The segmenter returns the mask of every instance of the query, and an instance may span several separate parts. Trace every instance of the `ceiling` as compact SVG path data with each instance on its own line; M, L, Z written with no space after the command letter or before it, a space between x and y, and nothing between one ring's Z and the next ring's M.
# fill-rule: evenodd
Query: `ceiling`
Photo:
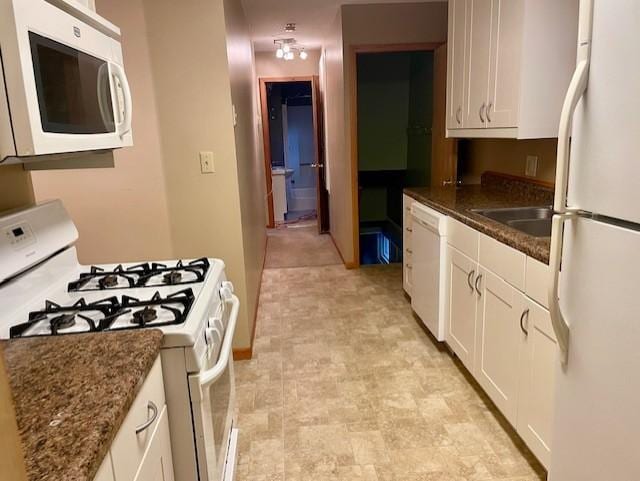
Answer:
M405 0L386 0L382 1L370 0L242 0L246 16L251 28L256 51L267 51L274 50L273 39L278 38L294 37L298 43L308 49L317 49L322 46L322 42L328 29L334 20L340 5L347 4L388 3L416 3ZM284 33L284 25L289 22L295 22L297 26L296 32L292 34ZM425 1L438 1L436 0L417 0L418 2Z

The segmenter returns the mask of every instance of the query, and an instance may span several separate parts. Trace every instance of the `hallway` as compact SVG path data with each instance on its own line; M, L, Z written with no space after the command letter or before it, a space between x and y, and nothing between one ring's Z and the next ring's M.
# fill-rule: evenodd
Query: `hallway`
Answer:
M237 481L343 481L494 480L529 481L544 479L544 472L485 397L473 386L445 349L436 346L414 318L402 288L400 265L369 267L350 271L339 265L264 269L253 360L235 362L240 444ZM290 257L305 260L312 256L324 257L328 251L294 254L295 245L287 243L298 234L293 228L269 238L269 249L286 244ZM320 243L308 232L304 235Z

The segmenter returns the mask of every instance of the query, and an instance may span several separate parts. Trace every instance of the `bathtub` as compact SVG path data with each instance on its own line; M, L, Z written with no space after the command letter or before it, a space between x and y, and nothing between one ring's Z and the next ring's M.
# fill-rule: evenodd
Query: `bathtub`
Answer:
M288 211L297 211L312 210L316 209L316 187L295 187L289 189L289 196L287 200L287 205Z

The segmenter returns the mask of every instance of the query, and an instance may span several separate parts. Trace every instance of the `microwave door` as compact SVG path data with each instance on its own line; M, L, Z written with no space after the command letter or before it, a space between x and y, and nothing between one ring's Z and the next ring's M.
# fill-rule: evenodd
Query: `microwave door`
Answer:
M29 32L33 65L42 131L51 134L103 134L116 133L113 106L111 99L113 95L109 75L109 63L105 60L89 55L78 50L35 33Z

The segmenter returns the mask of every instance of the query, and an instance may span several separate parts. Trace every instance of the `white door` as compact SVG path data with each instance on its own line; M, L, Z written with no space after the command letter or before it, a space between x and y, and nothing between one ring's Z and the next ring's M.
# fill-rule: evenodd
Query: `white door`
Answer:
M174 477L170 437L166 405L161 414L151 441L149 445L135 477L135 481L173 481Z
M474 372L474 361L476 330L476 294L474 286L474 282L478 267L477 263L452 247L447 246L448 286L449 296L447 306L449 323L447 328L446 339L449 345L470 372Z
M468 19L467 11L469 2L468 0L449 0L449 24L450 28L448 34L448 85L447 128L451 129L463 127L463 111L465 76L467 57L468 31L467 25Z
M637 157L640 150L640 60L637 40L640 29L640 3L636 0L595 0L594 5L592 51L587 91L578 106L574 118L568 194L569 204L583 210L640 224L640 162Z
M638 379L640 368L640 295L639 291L640 255L640 232L582 218L565 224L562 270L560 278L560 305L570 329L567 368L557 365L556 378L556 401L550 473L549 481L600 481L604 480L631 481L640 479L640 452L636 441L640 432L640 391Z
M486 124L486 112L489 76L490 46L491 14L492 0L468 0L469 4L470 26L469 34L470 38L468 46L468 67L465 91L466 96L465 103L464 128L484 128Z
M558 362L558 348L550 317L549 312L536 303L526 299L526 313L522 320L521 326L523 343L520 361L520 382L517 423L517 431L542 464L548 469L551 453L551 437L553 426L553 419L556 366Z
M479 289L478 304L478 326L475 377L506 418L515 426L516 421L518 393L519 372L518 368L521 343L520 319L525 316L524 297L518 290L485 269L481 268L477 284Z
M439 340L443 340L440 330L440 301L440 235L418 219L414 218L413 223L412 241L413 249L413 259L412 280L413 292L411 303L413 309L432 334Z
M486 111L487 127L492 128L498 128L517 127L520 83L520 63L522 55L521 46L524 5L523 0L493 0L491 14L489 87Z

